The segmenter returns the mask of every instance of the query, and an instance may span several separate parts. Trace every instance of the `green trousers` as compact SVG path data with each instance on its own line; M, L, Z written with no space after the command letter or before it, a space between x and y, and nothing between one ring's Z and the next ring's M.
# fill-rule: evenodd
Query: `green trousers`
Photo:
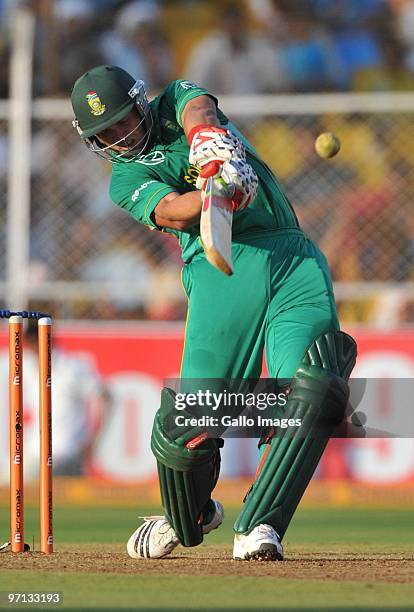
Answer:
M293 375L309 344L322 333L339 329L329 269L326 259L317 246L298 229L285 229L243 237L233 244L234 275L229 278L211 266L202 255L183 267L182 280L189 301L181 373L181 378L259 378L262 368L264 350L270 378L290 379Z

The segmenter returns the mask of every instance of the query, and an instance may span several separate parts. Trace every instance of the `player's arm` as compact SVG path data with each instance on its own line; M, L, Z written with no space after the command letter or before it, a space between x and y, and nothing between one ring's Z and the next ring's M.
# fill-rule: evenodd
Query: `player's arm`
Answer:
M159 201L152 214L152 218L158 227L166 227L182 231L188 229L192 226L198 224L200 218L201 206L201 191L192 191L181 195L176 192L171 192Z
M206 94L194 98L187 103L182 114L182 120L183 128L190 146L189 162L200 169L200 174L196 184L197 188L203 190L208 177L220 177L232 190L232 198L233 210L240 210L249 205L256 195L258 180L253 168L247 163L245 149L241 140L226 127L220 125L215 100Z
M186 104L182 114L182 122L184 131L188 140L191 133L194 128L200 125L209 125L219 127L220 123L218 118L216 105L213 99L207 95L203 95L192 99Z
M153 219L158 227L166 227L179 230L184 230L189 228L194 225L198 224L201 210L201 196L200 191L194 191L181 195L175 192L167 194L158 204L154 210L153 215ZM183 128L187 138L193 129L199 125L206 125L219 126L220 122L217 116L216 105L213 99L206 95L202 95L190 100L186 105L183 111L182 118Z
M221 128L214 99L207 95L201 95L188 101L182 113L182 120L183 128L190 145L190 163L199 164L202 168L201 175L210 176L209 163L213 162L213 167L222 166L225 161L232 160L232 166L228 166L226 174L222 173L230 184L235 184L235 193L234 208L244 208L255 196L257 185L257 178L249 166L244 163L244 148L239 139L229 133L226 128ZM166 227L183 231L199 223L202 200L200 191L194 191L181 195L175 192L170 193L160 200L151 217L158 227ZM244 185L248 186L248 193L240 191L238 183L238 174L247 168L249 169L243 175ZM195 140L201 143L200 148L195 144ZM200 189L203 186L196 184ZM211 133L208 126L212 127Z

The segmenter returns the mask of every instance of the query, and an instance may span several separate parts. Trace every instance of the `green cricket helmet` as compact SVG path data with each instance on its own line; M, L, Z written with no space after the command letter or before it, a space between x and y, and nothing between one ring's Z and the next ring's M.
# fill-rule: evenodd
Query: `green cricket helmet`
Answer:
M94 152L112 162L121 161L132 161L149 147L153 134L153 118L143 82L135 79L127 72L118 66L102 65L94 68L85 73L75 82L71 96L71 100L75 118L72 123L88 147ZM132 131L124 135L122 139L109 145L99 141L99 134L125 118L134 108L138 111L137 124ZM114 145L125 147L125 151L120 152L113 150ZM135 139L138 134L140 139Z

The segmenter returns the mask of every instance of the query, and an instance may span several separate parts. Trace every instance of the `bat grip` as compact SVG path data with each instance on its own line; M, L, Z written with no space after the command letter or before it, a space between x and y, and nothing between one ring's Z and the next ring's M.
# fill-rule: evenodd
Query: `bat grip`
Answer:
M219 162L215 161L211 161L204 165L201 170L200 175L203 178L209 178L219 174L220 168L222 164Z

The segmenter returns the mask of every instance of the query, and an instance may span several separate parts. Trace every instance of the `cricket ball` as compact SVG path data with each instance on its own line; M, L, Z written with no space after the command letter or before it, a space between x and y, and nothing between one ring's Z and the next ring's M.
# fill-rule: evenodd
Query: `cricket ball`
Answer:
M340 141L337 136L330 132L325 132L320 134L315 141L315 150L318 156L324 159L332 158L339 152L341 145Z

